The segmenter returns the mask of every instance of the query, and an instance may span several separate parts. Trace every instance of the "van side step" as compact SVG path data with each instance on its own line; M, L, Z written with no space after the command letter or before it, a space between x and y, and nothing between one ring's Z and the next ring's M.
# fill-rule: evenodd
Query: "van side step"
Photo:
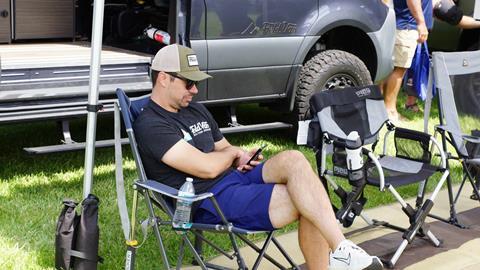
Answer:
M237 125L229 127L220 128L220 129L223 134L227 134L238 133L254 131L269 130L283 129L292 128L293 126L294 125L288 123L282 122L273 122L269 123L256 124L248 125Z
M281 122L270 122L272 123L267 123L247 125L238 125L230 127L220 128L221 132L224 134L229 134L254 131L269 130L283 129L292 128L292 124ZM29 154L34 155L56 153L73 151L84 150L86 143L84 142L73 142L64 144L34 147L28 147L23 149ZM101 148L110 147L114 146L114 142L113 138L108 140L104 140L96 141L95 148ZM122 144L128 144L128 138L124 138L121 140Z
M54 145L35 147L29 147L23 148L27 153L32 155L45 154L65 152L84 150L86 146L86 142L73 142L69 143ZM95 148L99 148L112 147L114 144L114 139L108 140L102 140L96 141ZM122 144L128 144L128 138L123 138L121 141Z

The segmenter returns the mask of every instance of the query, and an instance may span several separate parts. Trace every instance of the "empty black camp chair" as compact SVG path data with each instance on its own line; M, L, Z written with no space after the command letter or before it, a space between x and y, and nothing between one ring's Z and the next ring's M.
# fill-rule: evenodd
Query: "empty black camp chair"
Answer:
M469 181L473 189L473 193L472 198L478 200L479 196L478 184L480 179L478 173L480 169L480 132L473 130L468 132L473 134L471 135L464 134L459 123L455 97L452 86L455 82L455 87L460 94L467 96L469 92L463 87L477 87L475 91L480 94L478 83L480 79L480 51L472 51L468 52L454 52L450 53L440 52L433 52L433 66L435 86L438 93L439 113L440 125L435 127L435 134L440 133L442 137L443 147L447 157L447 169L449 165L448 161L452 159L457 159L462 164L463 172L463 180L457 193L454 200L450 176L447 182L448 183L451 209L451 215L448 221L458 225L456 218L454 205L457 201L459 196L466 181ZM454 148L456 155L449 154L447 142ZM476 105L477 115L480 115L480 104ZM480 126L467 128L480 128ZM428 117L428 111L425 116Z
M356 216L360 215L369 225L376 226L380 225L404 232L403 239L392 257L384 261L387 266L393 267L408 244L412 242L415 236L425 236L430 239L434 246L439 246L440 242L429 229L424 221L433 206L437 194L449 173L445 168L446 161L442 151L433 137L421 132L395 127L388 119L382 96L377 86L327 90L313 95L310 101L311 111L314 118L310 124L309 137L309 145L317 149L316 156L319 173L325 186L329 183L341 200L341 206L335 208L337 218L345 227L349 227L353 222ZM367 199L362 195L366 185L376 186L380 191L389 190L401 205L402 209L408 217L411 226L405 229L388 223L370 219L360 213ZM358 143L363 154L364 164L363 169L356 172L349 172L348 167L352 167L351 163L347 165L346 148L356 143L347 138L352 131L356 131L360 139ZM420 182L416 205L412 206L405 202L395 188L401 186ZM384 142L383 154L377 157L374 152L362 147L370 144L374 150L377 143L380 130L385 123L388 129ZM436 171L442 174L432 194L428 199L424 199L426 182ZM442 166L438 167L431 164L430 142L436 147L442 157ZM394 136L396 155L391 156L386 155L387 136L393 132ZM337 176L348 179L353 189L349 192L340 187L330 176ZM327 168L326 158L328 153L333 153L332 158L333 168Z
M173 216L174 210L172 203L172 199L178 199L178 190L156 181L147 179L138 150L132 125L135 120L149 101L149 96L133 99L129 99L122 89L117 89L118 104L115 104L116 148L117 176L117 195L125 238L129 247L127 253L126 264L128 269L133 268L136 243L135 236L136 212L139 195L143 195L150 215L144 224L150 224L153 228L160 250L165 269L170 269L170 264L167 258L162 236L159 227L172 228L171 220ZM235 259L238 265L238 269L247 269L237 243L237 237L258 252L258 256L252 268L257 269L263 257L280 269L287 269L264 252L272 241L289 263L291 268L299 269L274 237L274 231L252 231L236 227L223 218L223 224L205 224L193 223L192 228L184 234L178 236L182 239L179 246L179 254L177 264L177 270L182 265L185 245L192 253L197 264L203 269L228 269L204 262L201 256L201 247L200 243L204 242L210 245L219 252L231 259ZM138 179L134 183L134 191L131 224L128 218L123 181L121 148L120 139L120 109L136 165ZM223 250L204 237L202 232L208 232L228 234L232 244L233 252L229 253ZM267 233L267 237L264 243L260 248L246 238L247 234ZM192 201L210 199L223 217L222 213L212 193L205 193L194 196ZM198 239L195 248L187 236L192 233ZM166 219L156 214L159 210L165 213Z

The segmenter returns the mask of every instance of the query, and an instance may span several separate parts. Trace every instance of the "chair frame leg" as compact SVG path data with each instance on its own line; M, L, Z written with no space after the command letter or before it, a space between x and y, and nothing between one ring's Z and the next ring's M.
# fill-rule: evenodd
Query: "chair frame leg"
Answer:
M431 241L435 247L439 247L441 245L441 241L429 230L426 234L427 236Z
M183 238L180 244L178 257L177 261L176 270L180 270L183 263L184 253L185 253L184 250L185 242Z
M135 268L136 246L135 236L136 218L138 206L138 190L134 189L133 199L132 203L131 224L129 236L130 240L127 243L126 259L125 266L125 270L134 270Z
M276 238L274 237L272 237L272 241L277 248L282 254L287 261L289 262L293 269L299 270L300 268L293 260L284 249L280 244Z
M206 270L208 269L206 265L201 257L196 250L194 246L188 238L187 233L186 233L182 235L183 240L181 244L186 243L188 247L191 251L193 254L195 259L201 268L202 270ZM177 266L178 268L178 265Z
M246 244L258 253L262 252L261 251L261 249L255 245L252 241L248 240L244 235L239 234L238 237L239 238ZM286 269L282 264L278 262L268 254L265 254L262 256L273 264L280 269ZM277 242L278 243L274 245L280 245L274 236L272 240L275 242Z
M274 236L274 232L272 231L267 234L267 238L264 243L259 253L252 269L255 270L260 266L261 259L265 258L268 260L280 269L286 269L286 268L282 266L282 265L272 258L270 259L266 252L270 243L273 242L274 244L284 257L289 263L292 267L294 269L300 269L298 265L294 263L290 256L287 253Z
M163 241L160 232L158 223L155 214L151 200L152 200L149 195L150 194L144 194L144 197L146 201L148 210L150 217L155 219L155 222L153 222L153 228L155 236L157 239L158 245L159 245L163 263L165 267L165 269L170 269L170 266Z
M480 195L479 190L475 182L474 177L471 173L471 166L469 166L464 163L462 163L462 164L464 168L465 173L469 180L473 189L473 191L479 199L478 200L480 203Z
M407 203L405 201L391 184L387 187L390 192L400 204L410 220L410 225L408 229L399 230L404 232L402 236L403 240L402 241L391 258L385 262L389 268L393 268L409 243L411 243L415 237L425 235L432 243L436 247L440 246L441 242L429 229L424 227L425 223L425 219L428 215L441 188L449 175L449 171L447 169L443 174L431 196L424 202L420 202L419 199L424 197L425 187L428 179L420 183L416 202L417 206L416 211ZM381 225L395 229L400 229L399 227L387 223ZM421 205L417 204L421 203Z
M456 211L454 198L453 191L453 182L450 175L448 175L447 180L447 187L449 203L450 210L450 214L448 218L444 218L433 214L429 214L429 216L443 222L454 225L455 226L464 229L467 227L459 222ZM450 168L449 161L450 153L447 148L447 140L446 135L444 131L437 131L440 133L442 141L442 149L447 156L446 168L449 172ZM442 117L440 117L440 125L443 125ZM440 116L443 113L440 111ZM435 135L436 137L437 132L436 130Z
M468 177L466 173L465 174L464 172L462 181L461 183L454 200L454 204L456 204L462 191L466 181L467 177Z
M203 252L203 247L202 249L203 244L203 232L201 231L192 232L194 231L191 232L194 233L195 237L195 239L194 243L195 249L200 256L202 256ZM202 237L200 237L201 235Z
M265 241L255 262L252 269L254 270L258 269L259 265L265 254L266 250L268 247L271 241L273 236L273 232L269 232L271 233L268 233L267 238Z
M204 242L206 243L215 250L231 260L233 260L235 257L232 255L231 255L225 251L217 245L203 236L203 234L201 234L198 232L192 231L192 232L195 236L197 238L201 239L202 243ZM199 254L201 255L200 252Z
M237 263L239 267L239 269L247 269L245 262L242 256L241 255L239 247L235 237L235 234L233 232L229 231L228 233L232 247L234 251L234 255L236 258ZM213 204L223 223L227 226L231 227L232 225L228 222L221 209L217 201L214 197L209 198Z
M401 243L397 249L395 253L390 259L387 263L387 265L389 268L393 268L396 263L407 246L408 245L408 241L405 239L403 239Z

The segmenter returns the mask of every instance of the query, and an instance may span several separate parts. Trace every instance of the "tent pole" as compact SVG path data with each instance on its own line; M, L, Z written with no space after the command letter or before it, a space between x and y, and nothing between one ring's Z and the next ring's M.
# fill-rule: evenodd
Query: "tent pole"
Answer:
M88 107L87 127L86 136L84 184L83 187L83 198L85 198L91 193L93 178L95 148L96 134L97 110L93 109L98 105L98 99L99 95L98 91L99 87L101 55L103 28L104 4L104 0L94 0L93 26L91 48L90 76L89 83Z

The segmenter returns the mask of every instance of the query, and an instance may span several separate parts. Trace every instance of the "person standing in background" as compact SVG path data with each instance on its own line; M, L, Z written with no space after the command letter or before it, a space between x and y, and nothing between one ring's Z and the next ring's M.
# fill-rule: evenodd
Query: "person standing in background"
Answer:
M425 42L428 38L428 34L433 25L433 14L432 0L393 0L393 4L396 17L396 37L393 56L394 68L392 72L380 85L384 96L384 100L388 115L390 120L395 121L401 120L396 106L398 93L401 87L403 78L407 69L410 68L417 44Z
M480 21L477 20L470 16L465 16L462 10L456 4L453 0L433 0L433 14L436 19L443 21L453 26L456 26L462 29L476 29L480 28ZM415 113L420 112L420 110L416 102L417 97L408 95L405 105L405 108Z
M451 25L456 26L463 29L471 29L480 28L480 22L472 17L463 15L463 12L456 4L453 0L433 0L433 12L435 17L440 20L446 22Z

